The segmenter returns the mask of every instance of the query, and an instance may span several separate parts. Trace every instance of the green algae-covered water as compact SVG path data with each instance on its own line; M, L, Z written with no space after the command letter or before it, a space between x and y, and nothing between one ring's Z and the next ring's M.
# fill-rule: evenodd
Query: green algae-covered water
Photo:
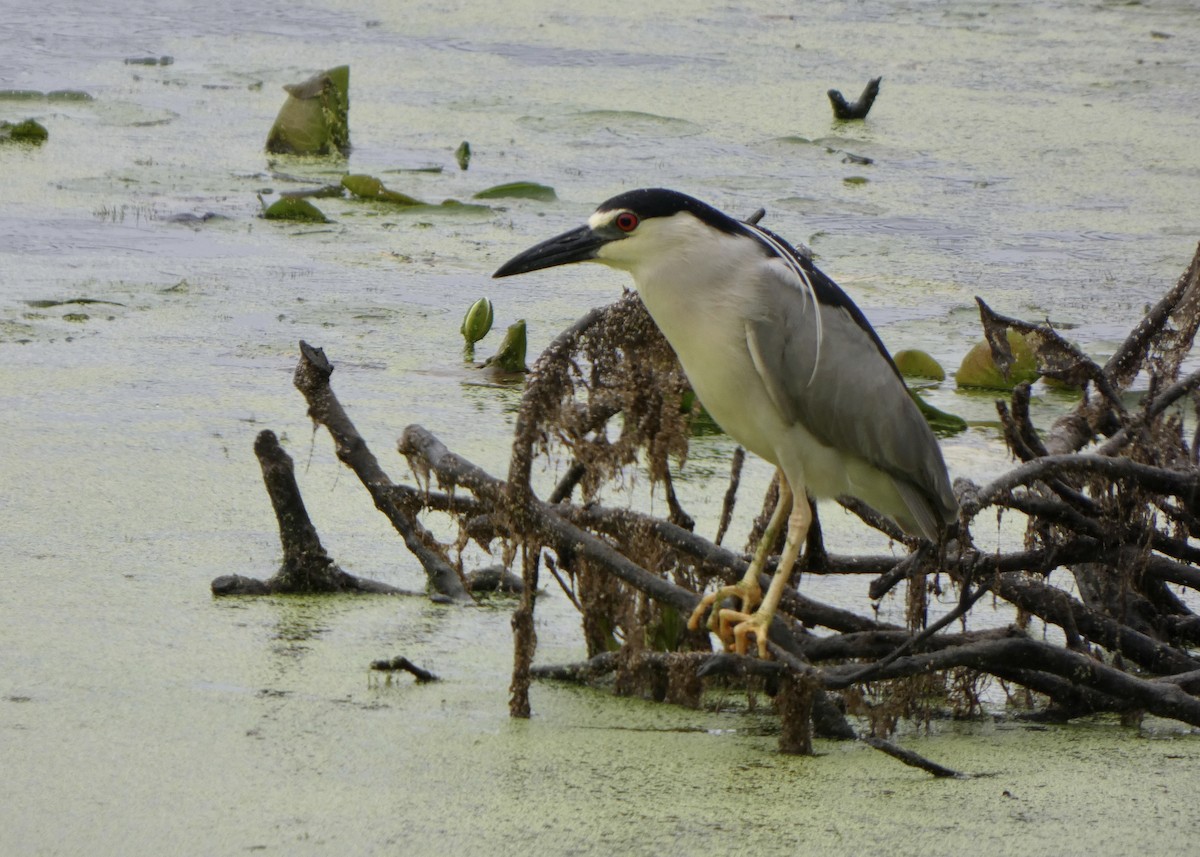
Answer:
M275 429L296 460L307 504L329 550L348 571L412 589L423 585L420 568L308 421L290 380L299 338L323 346L336 365L335 388L394 478L409 478L393 444L405 424L419 421L476 463L502 473L518 390L484 386L461 362L460 316L481 295L494 300L497 330L525 317L534 355L562 327L627 284L610 271L584 268L496 283L489 273L516 251L580 222L598 201L637 185L675 186L741 215L766 206L770 228L813 247L822 267L856 298L890 348L923 347L952 369L979 334L973 296L1012 316L1053 319L1089 352L1102 358L1188 263L1200 233L1199 13L1191 3L903 3L593 5L342 2L99 3L6 7L0 46L0 120L38 119L51 135L41 147L0 145L0 575L0 854L721 854L743 847L798 854L1188 853L1197 838L1197 737L1172 723L1132 729L1107 720L1047 728L990 720L897 739L973 779L938 782L860 745L819 743L815 759L778 756L770 714L683 710L552 685L534 686L532 721L508 720L509 605L456 610L413 598L211 599L207 584L221 574L270 575L279 557L274 521L250 447L258 430ZM347 163L267 158L261 147L288 84L343 62L351 65L351 157ZM337 181L346 170L380 176L389 187L435 203L520 179L554 186L558 201L488 200L489 210L397 210L345 200L316 200L332 224L297 226L259 220L259 196ZM975 424L943 445L953 475L984 480L1007 465L989 397L941 385L929 400ZM679 484L702 531L713 532L731 445L718 436L696 442ZM581 657L579 626L566 599L551 591L539 604L540 663ZM835 123L823 93L833 86L852 96L879 74L883 92L866 123ZM401 654L441 675L436 685L372 681L368 662ZM888 549L834 510L824 518L835 550ZM807 582L821 597L866 610L861 583ZM1069 403L1039 390L1034 416L1044 421ZM474 155L464 173L453 152L466 139ZM746 490L762 488L768 472L752 464Z

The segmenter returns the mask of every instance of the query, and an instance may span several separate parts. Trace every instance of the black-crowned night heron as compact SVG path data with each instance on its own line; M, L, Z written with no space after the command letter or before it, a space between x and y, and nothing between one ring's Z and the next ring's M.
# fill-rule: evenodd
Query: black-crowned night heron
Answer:
M852 495L888 516L909 533L936 541L958 511L938 444L881 341L859 309L840 288L787 243L766 229L736 220L687 195L661 188L626 192L601 204L586 224L528 249L500 267L495 278L591 259L629 272L647 309L675 351L700 401L719 425L744 447L776 465L780 472L779 502L744 579L705 596L688 623L695 629L710 607L731 595L741 598L741 610L714 609L708 626L743 655L753 633L761 656L766 657L768 630L813 517L806 493L816 498ZM764 598L757 578L786 518L788 532L775 575Z

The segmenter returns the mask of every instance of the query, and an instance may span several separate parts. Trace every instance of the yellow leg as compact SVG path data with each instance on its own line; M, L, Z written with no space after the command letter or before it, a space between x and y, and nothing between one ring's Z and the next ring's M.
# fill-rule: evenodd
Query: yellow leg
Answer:
M812 521L812 510L806 496L801 493L795 500L788 522L787 536L777 569L764 599L758 609L752 614L727 609L721 610L720 625L733 625L734 649L738 654L745 654L748 647L748 634L754 634L759 654L764 660L767 656L767 643L770 626Z
M758 579L784 522L793 506L793 498L791 488L783 473L779 471L779 497L775 508L750 565L743 577L737 584L726 586L704 597L688 619L688 628L694 631L698 628L706 612L713 607L708 626L711 632L717 633L728 649L734 644L733 623L724 622L722 616L727 613L746 617L759 605L763 597ZM738 597L742 600L741 611L721 610L714 608L717 603L730 596ZM807 514L808 505L806 499L803 503Z

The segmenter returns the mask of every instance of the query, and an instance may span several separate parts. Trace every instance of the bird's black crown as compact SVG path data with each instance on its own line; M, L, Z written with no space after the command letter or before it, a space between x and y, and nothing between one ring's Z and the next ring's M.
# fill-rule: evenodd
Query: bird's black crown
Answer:
M703 222L723 232L734 234L745 234L746 230L744 226L726 214L699 200L677 191L660 188L643 188L622 193L602 203L597 210L602 211L628 210L634 212L642 220L658 217L668 217L684 211L688 212Z

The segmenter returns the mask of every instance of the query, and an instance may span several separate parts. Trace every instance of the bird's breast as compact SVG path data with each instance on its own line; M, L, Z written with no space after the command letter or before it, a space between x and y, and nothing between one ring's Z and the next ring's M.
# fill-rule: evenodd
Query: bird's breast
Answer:
M786 424L771 400L755 368L747 346L744 316L745 300L731 290L705 292L699 289L688 290L647 287L639 284L639 292L648 311L671 345L700 401L719 426L739 443L766 460L779 464L773 442L786 430Z

